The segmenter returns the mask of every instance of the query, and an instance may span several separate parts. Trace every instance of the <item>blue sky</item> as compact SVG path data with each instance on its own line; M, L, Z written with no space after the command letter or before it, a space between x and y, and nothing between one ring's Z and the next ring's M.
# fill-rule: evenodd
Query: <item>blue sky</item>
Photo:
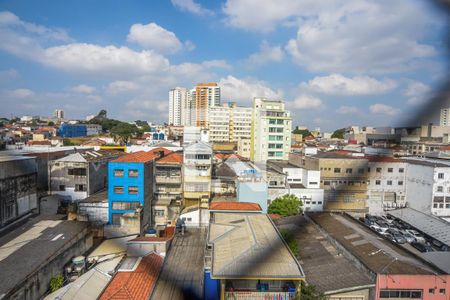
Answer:
M145 119L156 123L167 121L168 90L176 86L192 87L198 82L220 82L224 101L233 101L249 106L254 95L284 99L293 116L295 124L328 130L350 125L400 125L403 118L420 109L433 94L433 90L445 77L448 67L446 55L446 16L427 1L415 0L382 1L378 0L335 0L331 1L293 0L266 1L253 0L199 1L187 0L153 1L10 1L0 2L0 115L50 115L56 107L64 109L68 118L82 118L106 108L110 117L126 120Z

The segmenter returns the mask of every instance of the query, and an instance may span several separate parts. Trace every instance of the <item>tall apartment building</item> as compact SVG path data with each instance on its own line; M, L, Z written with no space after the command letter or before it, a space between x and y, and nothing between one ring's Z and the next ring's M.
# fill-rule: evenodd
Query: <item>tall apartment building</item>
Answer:
M269 159L277 159L288 160L290 150L291 140L292 119L289 111L286 111L284 102L279 100L269 100L265 98L253 98L253 105L252 126L251 137L251 155L250 159L257 162L265 161Z
M64 111L61 109L56 109L54 113L54 116L58 119L64 119Z
M208 117L208 124L210 135L210 142L232 142L236 143L241 139L251 139L251 126L252 108L248 107L240 107L233 103L229 103L221 106L217 106L209 108Z
M189 113L189 108L190 98L189 91L185 88L179 87L169 90L169 125L173 125L177 126L184 125L186 118L186 113ZM187 111L185 110L188 106Z
M450 108L442 108L440 111L440 126L450 126Z
M194 97L192 97L192 102L195 98L195 113L196 117L195 118L196 122L195 126L204 127L202 126L207 126L208 118L208 112L210 107L219 106L220 104L220 87L215 83L198 83L195 89Z

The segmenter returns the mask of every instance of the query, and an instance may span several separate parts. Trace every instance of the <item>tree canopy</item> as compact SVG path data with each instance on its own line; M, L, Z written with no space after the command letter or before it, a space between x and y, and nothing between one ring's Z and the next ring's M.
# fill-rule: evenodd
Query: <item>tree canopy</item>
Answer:
M302 212L302 203L299 198L294 195L290 194L286 194L273 200L268 209L268 213L274 214L278 214L284 217L289 216L296 215Z
M303 300L325 300L327 299L323 293L317 290L316 286L314 285L307 285L303 280L301 283L301 297L299 297Z
M141 132L135 125L127 123L121 122L111 128L110 132L115 141L117 141L121 144L128 144L132 137L137 136L141 134Z
M303 137L304 138L308 136L312 136L312 133L307 129L299 129L297 125L296 128L291 132L294 134L301 134Z
M345 129L346 128L340 128L342 129L338 129L334 131L331 137L332 138L344 139Z

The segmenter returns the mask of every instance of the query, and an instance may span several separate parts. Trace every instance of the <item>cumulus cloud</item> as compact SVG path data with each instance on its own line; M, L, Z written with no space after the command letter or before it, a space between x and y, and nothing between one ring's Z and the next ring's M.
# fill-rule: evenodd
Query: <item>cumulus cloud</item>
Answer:
M247 63L252 66L253 65L262 65L271 62L280 62L283 58L283 51L280 46L270 46L268 42L265 40L263 40L260 46L260 48L258 52L251 54L247 60Z
M371 113L376 114L380 114L392 116L397 115L400 111L400 110L388 105L383 104L379 103L378 103L371 105L369 108Z
M384 94L394 89L397 85L395 81L390 79L385 79L381 81L371 77L365 76L356 76L351 78L338 74L332 74L328 76L316 77L306 83L302 83L301 87L306 89L325 94L334 95L346 95L350 96L359 95L367 95Z
M143 24L135 24L131 26L127 39L130 42L138 44L143 47L152 50L162 53L172 54L180 51L184 46L182 42L178 39L174 33L165 29L157 24L153 22L145 25ZM187 41L186 48L190 50L194 48L193 42Z
M32 90L24 88L19 88L21 89L17 89L10 91L9 91L8 95L13 98L23 99L26 98L30 98L34 96L35 94Z
M340 106L336 111L337 113L342 114L351 114L358 113L359 111L359 109L357 107L353 106Z
M319 109L323 107L323 103L321 99L310 95L305 94L301 94L294 100L291 106L296 109Z
M136 98L131 100L126 103L126 107L127 109L126 114L130 116L134 120L139 119L148 120L156 117L160 117L161 113L167 112L168 107L168 103L164 100L152 100L146 99Z
M253 31L269 31L281 25L298 26L297 36L289 40L285 48L290 55L294 63L303 66L312 71L329 72L370 72L374 73L387 72L396 72L416 68L420 61L435 54L436 50L432 46L422 42L425 29L430 23L435 22L434 16L426 12L420 3L412 3L408 0L401 0L392 2L368 0L340 0L323 2L311 0L296 1L286 0L227 0L223 7L223 11L226 16L226 22L232 26ZM247 15L252 11L252 16Z
M18 77L19 75L19 73L14 69L9 69L5 70L0 70L0 81L14 79Z
M431 90L430 86L418 81L410 81L407 86L405 90L403 91L403 95L408 98L407 103L411 105L418 105L426 103L430 96Z
M132 91L138 89L139 85L134 82L128 81L127 81L120 80L109 83L106 89L107 93L112 94L117 94L125 92Z
M265 82L252 79L239 79L233 76L229 75L227 77L220 79L219 84L221 87L221 95L223 100L236 101L243 101L248 102L252 101L253 97L264 97L272 99L278 99L282 98L282 92L279 90L276 91L270 88Z
M70 89L72 91L76 93L90 94L94 93L96 89L93 87L88 85L82 84L81 85L75 86Z
M201 5L197 3L192 0L171 0L172 4L179 9L183 11L186 11L192 13L196 15L207 16L213 16L214 12L201 6Z

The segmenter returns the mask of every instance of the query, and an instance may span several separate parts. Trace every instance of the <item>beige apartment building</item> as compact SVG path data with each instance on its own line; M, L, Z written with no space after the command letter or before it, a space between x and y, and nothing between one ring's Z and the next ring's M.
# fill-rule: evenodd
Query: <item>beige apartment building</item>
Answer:
M251 131L252 109L251 107L242 107L238 106L234 103L227 103L220 106L210 107L208 114L208 125L211 142L226 143L226 142L235 143L242 139L251 139Z
M348 152L344 151L334 151L330 152L320 152L313 156L303 156L292 152L289 157L290 163L303 167L310 170L320 170L320 188L324 189L324 210L333 211L346 211L363 212L367 211L367 203L366 205L368 182L368 159L360 156L355 156Z

